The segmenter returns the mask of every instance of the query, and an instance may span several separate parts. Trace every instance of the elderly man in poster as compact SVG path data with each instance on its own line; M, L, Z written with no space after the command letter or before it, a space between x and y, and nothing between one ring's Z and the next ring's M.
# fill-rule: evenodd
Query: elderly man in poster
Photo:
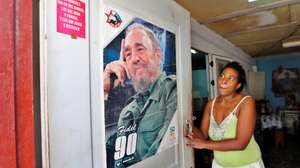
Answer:
M121 46L120 59L107 64L104 70L104 88L105 98L109 97L109 92L114 88L118 86L124 86L124 82L126 77L131 80L136 94L130 98L127 105L121 110L117 128L116 139L114 142L114 167L126 167L142 160L156 153L172 119L177 107L176 81L174 76L168 76L161 71L162 53L159 43L154 34L150 29L140 24L135 23L128 27L126 32L125 39L122 40ZM116 77L112 81L112 76Z

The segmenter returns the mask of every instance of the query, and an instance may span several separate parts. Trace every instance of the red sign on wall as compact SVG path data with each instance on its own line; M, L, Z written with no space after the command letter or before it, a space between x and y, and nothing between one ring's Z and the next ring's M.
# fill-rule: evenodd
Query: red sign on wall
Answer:
M72 36L78 37L85 38L85 3L80 0L57 0L57 32L68 34Z

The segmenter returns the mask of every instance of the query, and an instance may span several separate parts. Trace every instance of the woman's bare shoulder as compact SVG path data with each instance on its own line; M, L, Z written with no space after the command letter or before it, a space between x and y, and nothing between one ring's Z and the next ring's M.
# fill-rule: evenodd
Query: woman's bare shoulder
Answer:
M246 107L247 107L255 105L255 100L252 96L246 95L247 96L243 96L243 100L244 99L242 103L241 101L241 108Z
M245 100L243 101L250 103L255 103L255 100L252 96L248 95L243 96L245 97Z

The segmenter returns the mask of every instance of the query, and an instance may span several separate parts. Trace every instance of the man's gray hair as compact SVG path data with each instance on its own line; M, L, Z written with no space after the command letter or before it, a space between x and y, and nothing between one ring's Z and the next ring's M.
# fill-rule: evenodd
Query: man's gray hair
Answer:
M152 41L152 45L154 49L158 49L157 48L161 49L159 42L155 35L153 31L147 27L139 23L134 23L128 27L126 31L126 35L124 36L126 36L132 31L136 29L144 30L145 31L147 35L150 39Z

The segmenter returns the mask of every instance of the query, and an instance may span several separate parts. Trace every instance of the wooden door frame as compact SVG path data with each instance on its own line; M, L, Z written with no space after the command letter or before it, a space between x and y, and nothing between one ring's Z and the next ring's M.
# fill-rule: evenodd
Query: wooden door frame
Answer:
M33 65L32 14L32 1L16 0L2 0L0 7L0 14L1 18L0 22L2 34L0 37L0 44L2 45L0 51L1 58L0 65L0 119L0 167L8 167L13 168L17 167L32 168L36 167L35 144L34 115L34 98L33 75Z

